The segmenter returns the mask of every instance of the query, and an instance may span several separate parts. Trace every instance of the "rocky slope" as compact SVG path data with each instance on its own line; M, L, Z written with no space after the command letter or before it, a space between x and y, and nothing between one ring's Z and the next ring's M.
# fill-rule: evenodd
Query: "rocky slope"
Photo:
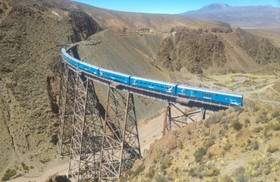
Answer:
M169 34L161 44L158 54L157 60L166 68L172 71L179 71L183 68L185 68L192 73L202 73L205 69L214 68L214 70L222 70L226 69L236 71L249 71L256 70L261 65L265 65L271 63L279 63L280 57L280 49L271 44L267 39L257 37L239 28L233 29L230 27L206 29L207 30L201 29L194 30L184 27L178 27L171 29Z
M70 13L64 9L57 8L48 2L44 1L40 3L24 1L18 2L14 1L6 2L7 7L1 12L0 29L0 82L0 125L1 129L0 154L0 174L8 169L15 170L17 175L28 171L35 167L37 171L47 162L54 157L55 152L56 134L58 123L58 104L59 82L60 81L58 69L59 61L59 53L61 45L86 38L101 29L89 16L84 13ZM84 24L78 24L81 19Z
M139 160L123 179L123 181L278 181L280 174L280 156L279 139L280 129L279 120L280 122L279 108L275 107L273 108L259 104L247 103L249 105L243 108L232 108L228 110L219 112L203 122L199 122L193 123L177 131L170 132L169 134L152 144L149 151L147 151L143 159Z

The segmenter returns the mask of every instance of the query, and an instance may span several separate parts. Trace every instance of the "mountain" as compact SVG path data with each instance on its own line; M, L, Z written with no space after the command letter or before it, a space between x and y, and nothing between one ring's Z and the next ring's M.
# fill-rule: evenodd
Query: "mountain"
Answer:
M130 43L124 42L125 37L119 35L119 30L134 31L141 30L145 31L147 27L156 31L160 30L168 32L170 28L169 24L173 26L186 25L196 28L206 25L210 27L223 27L224 23L216 22L212 23L210 22L181 17L166 15L154 15L126 13L108 10L92 7L66 0L0 0L0 7L0 126L0 175L5 180L9 179L10 171L17 173L11 176L23 175L29 171L37 172L43 168L56 154L56 137L59 124L58 111L60 74L59 76L59 65L60 47L65 44L85 40L90 36L104 29L110 28L114 30L102 33L107 37L111 37L110 44L104 44L105 40L101 43L101 47L100 51L105 55L109 52L115 52L119 46L121 54L125 50L130 53L129 59L136 57L135 61L139 62L145 59L145 55L141 53L137 53L137 49L134 51L129 51L120 42L128 45L133 45L135 41L132 36ZM149 45L155 44L151 50L155 49L155 56L156 58L157 46L160 42L162 36L155 36L150 39ZM148 61L141 64L143 72L148 70L151 65ZM145 49L146 44L139 35L138 39L144 42L138 44L141 48ZM142 98L143 107L151 103ZM156 68L151 68L153 73L157 73ZM123 58L129 55L119 55ZM115 49L108 52L108 48ZM109 47L111 45L118 45L114 47ZM143 110L142 113L148 113ZM118 35L121 40L119 42Z
M190 11L180 14L187 17L199 18L200 19L220 21L226 22L236 27L249 28L255 28L268 29L272 28L279 29L280 25L280 8L269 6L232 6L225 4L211 4L198 10L194 11Z
M0 132L0 175L3 181L25 175L34 181L31 177L39 175L47 164L55 158L56 154L57 131L59 124L58 106L59 102L60 65L59 63L60 49L62 45L87 40L98 40L98 45L79 45L79 52L81 59L111 69L134 75L169 81L178 79L185 83L190 80L181 77L180 73L195 78L195 84L199 81L198 76L191 73L200 73L207 74L208 69L212 69L214 73L231 70L239 72L255 71L268 65L276 66L272 68L274 72L279 72L280 42L276 32L273 44L265 38L271 38L271 32L268 34L262 33L264 38L257 37L239 28L232 28L228 23L201 20L183 16L120 12L98 8L67 0L0 0ZM150 116L160 110L160 104L154 105L153 100L138 98L138 121L145 116ZM207 11L232 8L227 5L219 4L204 9ZM277 96L275 89L271 89L272 94L266 97ZM267 83L261 79L253 84ZM101 87L97 92L105 93ZM258 31L253 33L259 35Z

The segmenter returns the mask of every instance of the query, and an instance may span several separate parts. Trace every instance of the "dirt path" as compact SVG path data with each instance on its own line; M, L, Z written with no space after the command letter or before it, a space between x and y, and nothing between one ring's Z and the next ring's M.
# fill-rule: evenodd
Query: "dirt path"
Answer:
M144 123L139 126L139 132L141 151L142 153L142 155L144 150L149 149L150 144L154 142L156 139L160 139L162 137L163 131L163 123L165 115L165 109L163 109L160 113L160 115L152 119L147 123L144 124ZM196 114L191 116L192 119L187 118L187 123L191 123L195 120L200 120L201 118L200 114L198 113ZM172 117L174 117L182 115L179 111L172 108L171 113L172 111ZM177 107L183 111L184 111L184 107L180 106L177 105Z
M44 182L51 176L55 174L62 175L67 175L68 170L69 160L70 159L67 158L63 159L56 159L49 163L45 170L42 172L33 172L29 173L24 176L11 180L11 182Z
M252 91L244 92L246 94L260 93L263 92L269 88L270 88L275 84L273 83L268 85L267 85L260 88Z

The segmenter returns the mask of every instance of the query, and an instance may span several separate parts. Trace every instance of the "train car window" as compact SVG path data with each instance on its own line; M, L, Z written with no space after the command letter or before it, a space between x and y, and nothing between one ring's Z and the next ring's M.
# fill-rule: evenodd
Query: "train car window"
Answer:
M214 94L207 93L203 93L203 96L208 97L212 97L213 95Z

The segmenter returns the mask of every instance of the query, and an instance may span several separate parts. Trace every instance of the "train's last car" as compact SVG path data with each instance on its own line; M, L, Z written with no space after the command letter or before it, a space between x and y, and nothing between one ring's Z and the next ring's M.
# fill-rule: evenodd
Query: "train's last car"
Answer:
M176 94L176 92L177 84L170 83L166 82L161 82L156 80L152 80L139 77L131 76L130 79L130 85L143 88L148 89L159 91L165 93L172 94Z
M216 91L207 89L191 87L182 85L178 85L177 90L177 95L180 97L187 97L196 100L202 100L212 102L218 104L229 106L242 106L243 104L243 97L244 96L235 94L224 92Z

